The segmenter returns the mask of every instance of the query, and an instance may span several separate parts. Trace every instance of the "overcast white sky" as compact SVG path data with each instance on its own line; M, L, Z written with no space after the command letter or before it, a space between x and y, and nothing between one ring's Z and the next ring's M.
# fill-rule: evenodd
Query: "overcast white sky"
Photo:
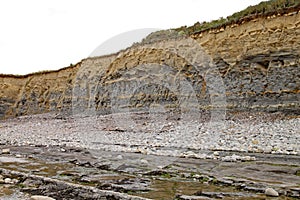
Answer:
M149 28L167 29L179 27L183 25L192 25L197 22L208 21L221 17L225 17L252 5L258 4L261 0L151 0L57 0L1 0L0 5L0 73L13 74L24 74L32 72L44 70L57 69L68 66L71 62L74 64L87 57L101 44L107 40L119 34L136 29Z

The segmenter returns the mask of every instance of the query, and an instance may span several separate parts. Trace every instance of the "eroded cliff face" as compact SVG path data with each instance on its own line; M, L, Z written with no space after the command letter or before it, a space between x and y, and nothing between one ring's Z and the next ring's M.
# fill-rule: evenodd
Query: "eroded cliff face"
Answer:
M69 113L78 113L87 112L100 113L121 112L127 109L148 109L156 106L161 109L208 109L225 106L229 109L256 109L269 111L281 109L299 112L300 89L300 15L297 11L279 16L260 17L247 22L195 34L189 38L185 37L137 45L113 55L84 59L75 66L53 72L41 73L20 77L4 75L0 76L0 118L54 111L63 111Z
M288 13L282 16L272 16L265 18L258 18L238 26L232 25L230 28L215 30L215 33L206 33L193 35L194 37L214 58L223 74L228 100L233 103L229 106L238 107L242 105L239 101L234 101L235 98L241 98L246 107L279 108L288 108L295 109L299 108L300 96L299 92L300 86L300 56L300 14L296 12Z
M42 113L52 111L63 111L71 109L73 80L80 63L74 67L71 67L52 72L38 73L30 75L21 76L1 75L0 78L0 86L1 90L0 95L0 118Z

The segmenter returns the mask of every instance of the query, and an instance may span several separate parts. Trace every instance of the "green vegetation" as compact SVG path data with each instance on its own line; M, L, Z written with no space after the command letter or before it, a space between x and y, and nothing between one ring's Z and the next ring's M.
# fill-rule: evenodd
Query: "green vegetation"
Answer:
M209 178L208 177L204 177L198 181L201 181L199 182L205 183L203 182L208 182L209 180Z
M21 189L24 188L26 188L26 185L21 183L17 184L17 187Z
M238 24L242 22L243 21L250 20L259 16L268 16L276 14L283 14L291 11L298 11L300 8L300 0L272 0L268 1L264 1L254 6L250 6L244 10L243 10L225 18L221 18L217 20L214 20L210 22L195 23L193 26L188 27L184 26L176 29L174 29L182 34L183 32L188 35L199 32L216 28L220 28L231 24Z
M137 194L137 191L129 190L124 192L126 192L126 193L130 195L134 195Z
M163 178L169 179L173 176L169 173L167 172L164 173L160 176Z

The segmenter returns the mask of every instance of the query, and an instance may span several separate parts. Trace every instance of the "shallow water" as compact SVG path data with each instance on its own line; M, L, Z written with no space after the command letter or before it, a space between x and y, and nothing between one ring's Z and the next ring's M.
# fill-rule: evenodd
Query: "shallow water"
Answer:
M28 194L25 194L19 191L19 189L13 187L3 186L5 185L0 185L0 199L3 200L29 200L30 198Z
M171 174L164 174L151 176L126 172L123 173L115 171L100 170L95 167L89 167L79 166L64 159L60 160L47 160L45 155L39 158L15 158L12 156L0 156L1 168L52 178L83 185L96 186L100 183L111 183L118 184L125 179L137 179L142 178L149 179L150 183L149 191L134 190L125 191L126 193L152 199L175 199L176 195L181 194L188 195L192 195L200 191L205 192L216 192L233 193L233 195L241 195L237 196L226 197L222 199L271 199L262 194L257 194L250 192L239 190L231 186L222 186L213 184L204 183L199 180L188 179L178 176L182 172L192 174L200 165L196 165L196 161L201 163L201 168L211 166L207 163L218 161L204 160L194 160L184 159L185 163L177 162L181 165L168 166L171 172L175 172L175 177ZM9 187L5 185L0 185L0 200L11 199L29 199L29 196L21 192L17 185ZM237 163L234 165L242 168L243 165L250 165L251 163ZM283 197L279 197L278 200L293 200L293 198ZM223 163L223 167L228 165L232 163ZM141 154L131 154L131 156L138 156ZM136 165L131 165L137 169L140 168ZM85 180L81 177L88 177ZM127 155L123 154L124 159ZM114 161L115 164L119 162ZM138 184L142 182L135 182Z

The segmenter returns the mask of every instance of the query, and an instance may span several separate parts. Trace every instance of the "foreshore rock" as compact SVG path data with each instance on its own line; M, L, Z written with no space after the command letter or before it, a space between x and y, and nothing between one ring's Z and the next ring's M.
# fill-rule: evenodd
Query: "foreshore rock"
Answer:
M265 191L265 193L267 196L278 197L279 195L277 191L272 188L267 188Z
M38 195L33 195L35 196L31 196L31 200L55 200L55 199L50 197Z

